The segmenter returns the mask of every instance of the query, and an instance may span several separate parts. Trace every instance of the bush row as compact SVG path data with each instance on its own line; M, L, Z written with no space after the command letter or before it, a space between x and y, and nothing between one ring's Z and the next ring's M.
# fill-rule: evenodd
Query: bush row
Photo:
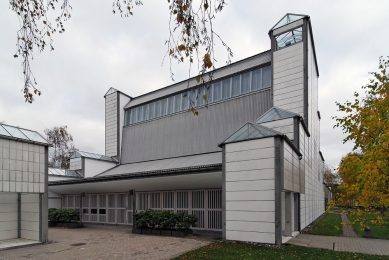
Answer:
M63 222L67 223L72 222L78 222L80 219L79 215L79 211L70 209L60 209L50 208L48 211L48 220L51 222Z
M169 211L163 211L153 210L149 209L149 210L142 211L134 214L134 228L141 228L146 229L144 228L157 229L169 229L186 230L191 228L189 227L195 227L195 223L197 222L197 217L193 215L190 215L186 213L176 213Z

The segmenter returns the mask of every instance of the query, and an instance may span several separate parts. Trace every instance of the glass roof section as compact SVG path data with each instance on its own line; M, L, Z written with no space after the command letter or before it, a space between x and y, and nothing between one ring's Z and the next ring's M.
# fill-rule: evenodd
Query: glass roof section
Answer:
M0 125L0 135L17 138L20 139L32 142L37 142L45 144L49 144L49 142L38 133L38 132L25 129L20 129L22 128L1 124Z
M83 157L95 159L102 160L106 161L117 162L116 160L111 157L103 155L96 154L87 152L79 151L75 151L70 157L70 159L74 158L78 158Z
M255 139L266 137L274 136L280 133L277 132L262 126L255 124L250 123L246 123L246 124L226 140L221 144L223 144L232 143L246 140Z
M111 87L108 91L104 96L104 97L113 93L117 92L117 90L116 89Z
M273 30L279 28L288 24L294 22L307 16L308 15L294 14L288 13L270 30Z
M258 124L273 121L289 118L291 118L299 115L294 113L283 110L273 107L263 115L255 122Z
M47 142L40 134L34 131L27 130L23 129L20 129L21 132L31 140L44 143Z
M11 136L5 129L1 124L0 126L0 135L7 136Z
M277 50L290 46L302 41L302 27L289 31L275 37L277 42Z
M48 174L51 175L61 176L78 177L84 177L77 171L75 171L66 169L52 168L48 168Z

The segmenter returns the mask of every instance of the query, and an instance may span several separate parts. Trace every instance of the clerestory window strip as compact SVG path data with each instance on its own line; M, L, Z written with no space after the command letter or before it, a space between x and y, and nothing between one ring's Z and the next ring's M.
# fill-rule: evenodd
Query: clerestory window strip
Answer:
M169 97L143 104L133 108L127 109L125 115L125 125L128 125L145 121L182 111L188 110L190 106L198 107L234 97L262 89L269 88L271 85L271 66L266 66L250 71L220 80L213 83L209 89L204 88L200 88L193 90L187 90ZM202 99L204 95L207 95L207 100ZM191 99L194 104L189 104Z

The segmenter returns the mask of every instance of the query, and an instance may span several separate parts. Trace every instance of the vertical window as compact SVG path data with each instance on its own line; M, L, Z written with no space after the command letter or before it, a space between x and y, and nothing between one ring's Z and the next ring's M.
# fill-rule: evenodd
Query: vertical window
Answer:
M271 83L271 67L269 66L262 68L262 88L265 88L270 87Z
M174 112L178 112L181 111L181 94L179 94L175 96L174 101Z
M198 92L197 99L197 105L200 106L205 105L205 101L203 95L204 97L206 89L204 88L199 88L197 94Z
M261 88L261 69L257 69L253 71L252 72L252 91L253 91L257 90Z
M213 90L212 86L208 86L210 87L206 88L206 90L205 90L208 97L206 101L206 102L211 103L213 102Z
M148 116L148 112L149 104L147 104L143 106L143 120L148 120L149 119Z
M130 118L131 110L131 109L129 109L125 111L125 125L129 125L130 124L131 116Z
M190 99L189 97L190 106L196 107L197 105L197 94L196 96L197 90L195 89L188 91L189 95Z
M213 102L215 102L221 100L221 82L219 82L221 81L217 82L212 85L213 89Z
M230 84L231 78L229 78L222 81L222 99L226 99L231 97L231 88Z
M143 106L139 106L137 109L137 115L138 113L137 119L138 117L138 122L144 121L143 120Z
M240 75L239 75L232 77L232 95L233 97L239 95L240 95Z
M174 111L174 96L170 97L168 99L168 109L167 114L172 114Z
M185 93L182 93L182 103L181 110L185 110L189 109L189 99L187 95L189 94L187 92L183 92Z
M138 108L136 107L132 109L133 111L133 119L134 117L133 123L137 123L138 121L138 113L137 115Z
M247 72L243 74L242 73L241 89L241 94L244 94L249 92L250 90L250 72Z
M161 104L160 100L159 100L155 102L154 109L155 113L155 117L160 117L161 115Z
M148 117L149 119L153 119L155 116L155 110L154 105L155 107L155 102L151 102L150 104L149 102L149 107L148 111L149 115Z
M167 98L160 100L161 104L161 116L163 116L167 114Z

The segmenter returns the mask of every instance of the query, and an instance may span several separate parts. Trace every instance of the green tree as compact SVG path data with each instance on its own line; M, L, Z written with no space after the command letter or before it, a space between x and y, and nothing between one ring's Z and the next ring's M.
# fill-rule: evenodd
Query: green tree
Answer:
M389 61L381 57L379 60L379 71L370 73L372 77L367 85L362 87L364 91L364 97L355 91L354 95L354 100L341 104L337 102L338 110L346 114L341 117L333 117L336 121L335 127L340 127L346 135L344 142L350 141L354 143L353 153L346 156L342 161L339 170L343 182L342 187L345 192L349 194L357 193L356 203L367 208L374 206L389 207L389 70ZM347 174L348 178L344 178Z
M73 139L72 135L68 131L67 126L61 126L59 127L54 127L50 129L45 129L44 132L46 135L47 139L53 146L49 148L49 167L67 169L69 169L70 165L69 158L72 153L78 150L73 144Z
M232 51L214 30L212 24L216 14L221 11L226 5L225 0L201 0L197 1L189 0L167 0L168 10L170 14L169 27L169 36L165 43L167 47L165 58L168 57L171 65L173 60L181 63L185 61L189 61L189 73L193 63L197 63L199 74L196 79L198 83L202 83L198 88L205 88L209 89L209 84L204 84L212 80L212 73L204 75L214 69L214 51L215 39L219 39L227 52L227 64L232 56ZM30 66L30 61L33 57L34 47L41 51L48 47L54 51L52 35L55 33L65 33L64 23L71 18L72 7L68 0L9 0L11 9L15 12L19 19L20 23L20 28L17 32L17 50L14 58L21 56L23 60L22 63L24 78L24 85L23 90L25 101L31 103L34 101L34 95L41 95L41 91L37 87L37 83ZM123 17L128 17L133 15L134 7L143 5L142 0L113 0L112 8L113 14L118 13ZM56 8L58 11L54 20L49 19L48 12L56 12ZM193 105L195 101L191 100L191 112L197 114ZM174 74L170 65L170 73L172 80ZM207 94L199 98L207 99Z

